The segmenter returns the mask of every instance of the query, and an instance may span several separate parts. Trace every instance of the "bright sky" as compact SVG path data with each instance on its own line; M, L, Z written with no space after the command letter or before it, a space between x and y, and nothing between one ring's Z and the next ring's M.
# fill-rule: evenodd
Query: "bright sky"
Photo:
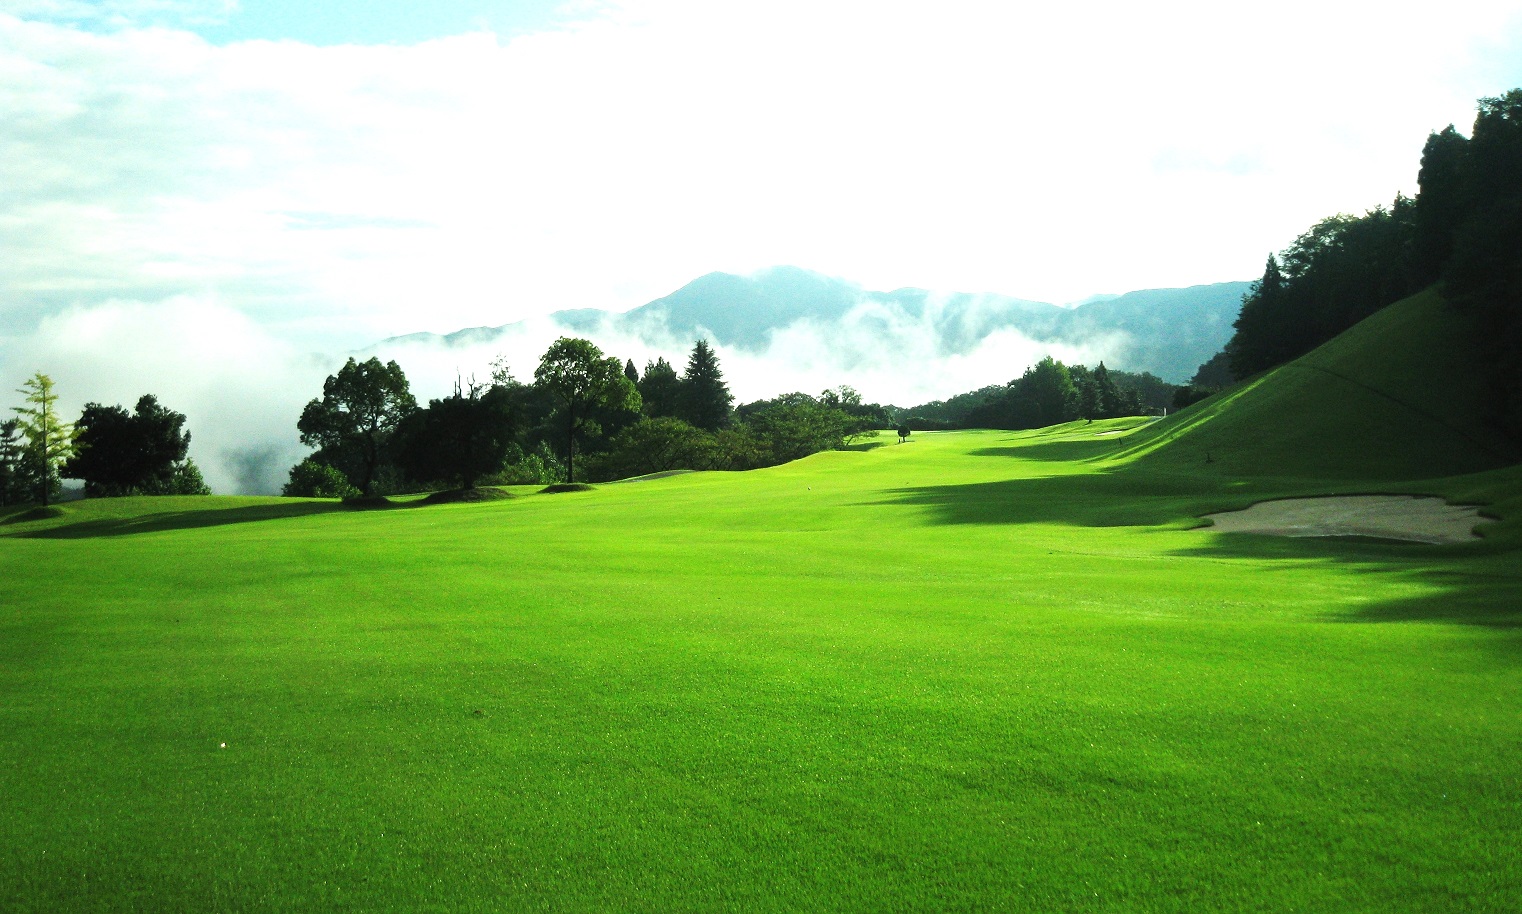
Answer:
M1254 278L1268 254L1325 215L1363 210L1415 189L1419 152L1428 132L1453 122L1468 132L1476 99L1522 85L1522 1L1472 0L1431 3L976 2L631 0L556 2L349 0L0 0L0 379L7 390L41 367L61 382L94 370L98 383L79 398L133 402L127 381L260 362L260 346L290 353L342 351L392 334L500 324L570 306L626 310L707 273L794 264L884 290L908 285L1067 302L1098 293Z

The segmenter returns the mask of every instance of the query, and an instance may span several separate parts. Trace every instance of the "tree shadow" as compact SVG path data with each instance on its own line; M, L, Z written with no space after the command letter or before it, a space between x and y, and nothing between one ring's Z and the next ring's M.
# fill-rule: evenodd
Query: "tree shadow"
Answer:
M969 452L971 456L1014 458L1045 462L1078 462L1115 456L1126 444L1124 436L1103 436L1090 439L1071 439L975 449Z
M1507 640L1513 647L1522 648L1522 575L1516 568L1515 551L1501 544L1479 539L1467 544L1431 545L1362 537L1317 537L1303 538L1237 533L1212 534L1202 529L1203 542L1173 555L1214 559L1280 559L1344 565L1358 573L1381 576L1396 576L1421 585L1420 592L1408 597L1372 603L1327 614L1326 620L1350 623L1404 623L1431 622L1468 625L1515 633Z
M1122 473L1105 471L1031 477L988 482L889 489L880 504L905 505L929 509L933 522L941 524L1009 524L1054 523L1082 526L1148 526L1177 522L1196 522L1203 513L1239 507L1279 494L1274 487L1249 482L1240 484L1179 475Z
M175 530L202 528L301 517L351 510L336 502L294 501L288 504L282 503L229 508L211 508L200 510L158 512L124 517L107 517L67 522L40 529L21 530L0 535L13 538L57 539L81 539L126 536Z
M1467 544L1431 545L1365 537L1296 538L1257 534L1215 532L1201 528L1197 545L1165 554L1184 557L1330 563L1345 566L1356 573L1382 577L1400 577L1420 584L1415 595L1335 611L1327 619L1351 623L1435 622L1475 626L1511 633L1504 639L1510 651L1522 650L1522 572L1510 537L1481 538ZM932 523L990 525L1049 524L1083 527L1132 526L1167 526L1177 530L1200 524L1203 515L1274 498L1331 494L1339 489L1336 483L1271 478L1227 480L1176 474L1129 472L1123 467L1098 471L968 484L893 489L880 503L928 509Z

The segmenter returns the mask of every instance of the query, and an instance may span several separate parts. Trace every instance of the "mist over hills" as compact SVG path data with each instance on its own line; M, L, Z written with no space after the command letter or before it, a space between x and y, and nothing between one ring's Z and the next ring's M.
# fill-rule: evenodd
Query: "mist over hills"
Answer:
M869 350L872 338L889 348L907 332L927 337L929 353L943 358L967 354L996 332L1014 332L1035 342L1085 348L1116 369L1152 373L1176 384L1187 380L1200 364L1219 351L1229 338L1249 282L1225 282L1184 288L1144 290L1113 296L1097 296L1074 308L997 294L942 292L911 288L875 292L852 282L795 267L779 266L746 277L717 271L698 278L670 294L623 313L588 308L554 312L549 320L569 333L594 336L602 332L637 338L655 347L704 337L725 348L754 353L766 351L783 332L813 331L825 340L850 336L854 343L842 349ZM524 326L522 321L494 327L469 328L447 334L417 333L387 339L378 344L429 344L457 347L486 345ZM1015 375L1026 366L1010 366Z

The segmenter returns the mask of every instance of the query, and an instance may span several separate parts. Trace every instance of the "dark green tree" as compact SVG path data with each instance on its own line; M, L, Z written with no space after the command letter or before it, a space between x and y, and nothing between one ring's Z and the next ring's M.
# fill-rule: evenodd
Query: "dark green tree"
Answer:
M188 458L175 463L166 477L157 478L140 489L138 494L149 495L208 495L212 493L193 459Z
M1421 286L1437 281L1452 252L1455 233L1471 209L1467 188L1467 162L1469 141L1450 124L1443 131L1430 134L1422 153L1419 175L1419 192L1416 198L1411 257L1412 276L1416 285Z
M512 393L510 387L493 385L484 390L473 383L466 385L457 382L453 396L430 401L427 408L416 411L402 420L396 432L398 462L406 474L417 482L447 481L465 489L474 488L480 478L500 472L509 457L517 451Z
M704 468L708 465L713 444L712 436L675 417L643 418L613 436L609 452L598 460L598 475L605 479L619 479L675 470Z
M723 378L716 355L706 340L696 340L678 389L678 416L695 427L711 432L718 431L730 422L733 399Z
M596 413L605 410L639 410L641 402L639 392L623 373L619 359L604 356L600 349L588 340L561 337L547 350L535 372L536 386L545 391L555 405L555 415L562 432L567 481L574 482L575 456L577 437L596 430Z
M1031 412L1030 427L1044 427L1061 423L1076 417L1076 406L1077 394L1065 365L1048 355L1026 372L1019 381L1020 395L1029 404L1028 408Z
M905 442L912 434L912 430L906 425L899 425L896 430L899 439L898 443L901 444Z
M865 403L860 393L848 384L821 392L819 402L828 407L840 410L853 418L848 439L876 436L878 429L891 427L894 423L894 418L886 407L875 403Z
M1409 261L1418 207L1410 199L1398 195L1391 207L1377 207L1362 216L1338 215L1321 220L1275 258L1271 257L1264 274L1245 298L1228 349L1234 374L1239 379L1296 358L1382 308L1416 290Z
M1223 349L1200 366L1190 381L1191 386L1198 389L1219 390L1232 384L1234 380L1228 353Z
M337 374L326 378L322 398L309 401L298 422L302 444L319 448L318 461L340 469L362 494L369 495L384 458L386 445L401 420L418 408L401 367L394 360L382 365L376 357L358 363L352 356Z
M1121 392L1111 378L1108 370L1102 360L1092 372L1098 418L1115 418L1125 414Z
M19 420L14 419L0 421L0 506L18 503L27 500L26 489L24 484L23 445L19 430Z
M638 388L640 377L637 369L631 358L625 362L624 371L625 377Z
M83 480L86 495L92 497L158 493L179 494L174 485L177 469L184 467L191 437L184 429L185 415L162 406L153 395L143 395L130 414L124 407L87 403L75 427L78 431L76 452L62 469L65 476ZM179 469L181 480L186 482L185 470Z
M744 417L746 434L764 451L763 462L767 464L785 463L821 451L842 448L854 425L853 417L839 409L824 404L804 393L796 392L772 399L745 405L739 413Z
M288 497L344 498L360 495L359 490L352 485L345 474L336 468L309 458L291 468L288 481L282 491L282 495Z
M680 379L674 368L662 357L652 362L647 362L643 376L639 382L638 387L642 400L642 408L645 415L652 418L669 417L677 417L680 385Z
M1455 234L1452 255L1444 270L1445 290L1455 304L1477 316L1481 325L1480 368L1490 389L1492 420L1504 431L1522 440L1522 89L1514 89L1502 96L1481 99L1468 151L1466 193L1470 211Z
M1077 418L1090 422L1099 416L1098 403L1098 392L1094 380L1092 371L1083 365L1072 365L1067 367L1075 392L1074 408Z
M1285 282L1277 257L1270 253L1262 276L1244 297L1240 314L1234 323L1235 333L1225 349L1234 378L1241 379L1277 364L1289 357L1291 347L1287 339L1291 331L1285 327L1291 319L1285 299Z

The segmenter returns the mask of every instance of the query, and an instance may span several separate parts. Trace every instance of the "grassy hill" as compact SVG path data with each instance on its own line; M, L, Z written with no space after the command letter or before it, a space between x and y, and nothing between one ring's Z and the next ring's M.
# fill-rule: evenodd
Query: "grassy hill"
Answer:
M1129 453L1153 468L1221 476L1289 476L1390 481L1477 472L1516 463L1522 454L1488 428L1482 417L1486 396L1474 359L1478 330L1469 315L1454 311L1431 289L1386 308L1308 354L1165 420L1130 439Z
M996 910L1135 911L1504 911L1522 892L1514 829L1522 797L1522 469L1482 436L1452 366L1463 340L1431 299L1403 302L1303 360L1160 423L1115 420L1025 432L941 432L746 473L692 473L550 495L360 511L322 500L193 498L99 500L0 513L0 905L5 911ZM1489 506L1485 539L1457 547L1222 534L1199 528L1201 514L1283 494L1422 491ZM1408 383L1378 350L1418 342L1437 383Z

